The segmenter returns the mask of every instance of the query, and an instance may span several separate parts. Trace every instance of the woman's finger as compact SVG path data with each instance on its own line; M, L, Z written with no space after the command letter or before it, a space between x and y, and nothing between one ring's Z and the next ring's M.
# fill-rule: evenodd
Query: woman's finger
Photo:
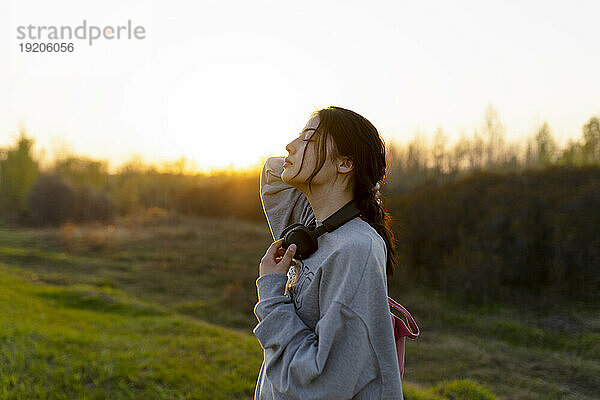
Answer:
M280 247L283 242L284 239L282 238L273 242L267 250L266 255L268 255L272 257L273 258L275 258L278 248Z
M284 266L289 266L291 263L293 256L294 255L296 250L296 246L295 244L291 244L283 256L280 262L281 264L282 262Z

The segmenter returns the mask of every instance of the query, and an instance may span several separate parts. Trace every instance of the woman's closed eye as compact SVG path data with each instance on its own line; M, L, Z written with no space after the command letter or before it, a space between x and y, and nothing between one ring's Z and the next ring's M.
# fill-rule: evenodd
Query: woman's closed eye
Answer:
M312 137L314 133L314 131L310 130L312 131L303 131L299 133L299 137L300 136L302 141L309 142L315 141Z

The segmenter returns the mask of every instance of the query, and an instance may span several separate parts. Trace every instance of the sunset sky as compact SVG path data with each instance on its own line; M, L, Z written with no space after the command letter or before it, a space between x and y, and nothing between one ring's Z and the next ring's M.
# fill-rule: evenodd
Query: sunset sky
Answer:
M386 140L410 141L418 130L430 138L441 125L451 142L481 126L486 107L492 104L500 115L509 141L530 136L546 120L560 145L568 138L581 138L581 127L592 115L600 115L600 43L598 31L599 2L595 1L384 1L295 2L283 1L104 1L100 2L11 0L0 4L0 148L13 143L21 123L36 140L36 152L45 149L48 158L67 146L73 153L108 160L112 168L139 153L145 161L174 160L183 155L201 168L252 165L263 156L285 154L285 145L301 130L313 110L333 104L352 109L372 121ZM91 46L84 40L57 40L53 42L75 42L74 53L20 53L17 26L79 26L83 21L101 27L131 24L145 28L145 39L96 40Z

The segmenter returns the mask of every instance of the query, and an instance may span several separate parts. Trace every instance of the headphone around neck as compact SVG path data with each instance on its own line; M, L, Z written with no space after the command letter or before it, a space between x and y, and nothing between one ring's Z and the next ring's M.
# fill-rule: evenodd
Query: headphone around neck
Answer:
M353 199L329 217L323 221L323 224L316 228L316 223L307 226L299 223L292 224L284 229L279 237L284 239L283 248L287 249L293 242L297 247L294 258L300 260L306 259L318 249L318 243L317 238L326 232L331 232L357 216L360 215L360 210Z

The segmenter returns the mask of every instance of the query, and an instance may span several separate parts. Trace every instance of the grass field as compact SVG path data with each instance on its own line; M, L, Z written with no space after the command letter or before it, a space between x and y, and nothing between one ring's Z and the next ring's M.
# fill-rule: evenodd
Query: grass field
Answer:
M255 285L259 261L271 240L265 223L181 217L156 210L121 219L113 226L75 226L38 230L0 228L0 398L93 398L152 399L157 398L244 399L251 398L262 359L262 349L250 330L257 324L252 309L257 300ZM407 342L405 386L407 399L597 399L600 392L600 315L598 308L582 304L557 304L540 310L532 305L484 307L464 304L425 289L407 289L401 282L391 281L391 296L404 304L418 321L423 335L416 341Z

